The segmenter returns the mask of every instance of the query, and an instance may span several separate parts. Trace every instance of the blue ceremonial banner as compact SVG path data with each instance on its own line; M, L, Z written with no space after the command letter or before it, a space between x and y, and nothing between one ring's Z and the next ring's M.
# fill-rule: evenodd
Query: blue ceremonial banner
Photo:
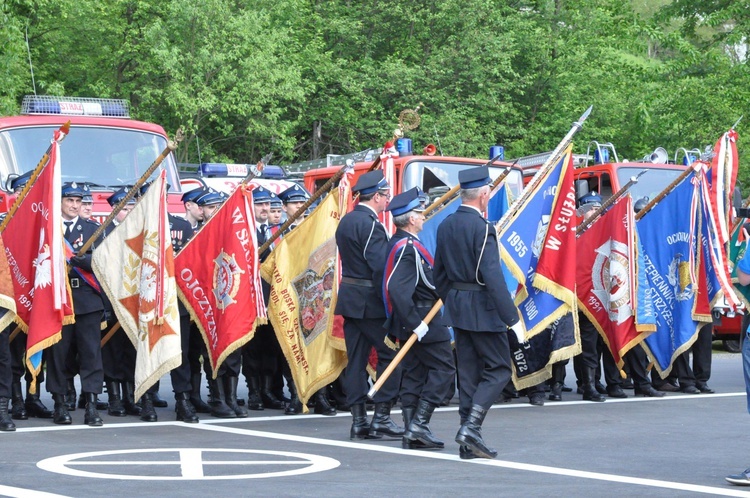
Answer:
M451 214L457 211L461 204L460 197L456 197L455 199L435 212L424 222L422 230L418 236L420 240L433 256L436 250L437 230L440 224L444 220Z
M692 313L697 291L695 268L697 247L699 198L694 176L690 174L637 222L638 231L641 239L644 267L651 289L651 296L656 313L656 332L647 337L644 343L655 363L655 368L664 379L669 373L675 358L689 348L697 336L701 323L693 320Z
M570 161L571 148L568 149L561 158L538 182L522 195L521 205L516 212L513 219L502 229L498 236L502 263L506 265L517 285L518 291L514 298L522 317L526 331L526 337L530 338L541 332L564 314L571 311L570 306L548 293L538 289L532 285L547 233L558 198L558 193L566 189L561 185ZM506 278L509 289L513 290L513 282Z
M637 285L636 289L634 306L636 330L641 331L652 331L656 325L656 311L653 304L651 287L645 270L646 266L643 249L638 232L638 225L636 224L634 232L635 236L637 265L636 270Z
M487 218L492 224L497 223L508 210L511 202L511 195L510 190L507 184L503 183L502 185L494 189L488 204L487 211Z

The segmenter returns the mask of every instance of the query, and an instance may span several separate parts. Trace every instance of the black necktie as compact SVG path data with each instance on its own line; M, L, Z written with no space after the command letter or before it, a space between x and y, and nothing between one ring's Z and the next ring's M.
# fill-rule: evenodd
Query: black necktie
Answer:
M64 221L65 226L66 228L65 233L64 235L66 236L70 234L72 230L73 221Z
M268 237L267 236L267 232L268 228L266 224L262 224L259 228L258 233L258 244L261 245L265 243Z

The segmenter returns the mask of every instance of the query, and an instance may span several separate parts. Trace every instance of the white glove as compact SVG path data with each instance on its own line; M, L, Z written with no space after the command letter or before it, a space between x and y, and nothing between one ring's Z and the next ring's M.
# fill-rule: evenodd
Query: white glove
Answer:
M421 341L428 331L429 330L429 326L423 321L422 320L416 329L414 329L414 333L417 335L418 341Z
M519 344L521 344L525 342L525 333L523 325L520 321L510 327L517 339Z

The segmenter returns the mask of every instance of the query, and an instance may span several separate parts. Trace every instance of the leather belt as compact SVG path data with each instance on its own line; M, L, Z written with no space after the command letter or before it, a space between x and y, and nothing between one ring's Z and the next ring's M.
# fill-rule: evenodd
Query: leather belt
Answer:
M78 278L70 278L69 280L71 288L79 288L80 286L80 279Z
M361 279L342 276L341 283L362 287L374 288L374 284L372 280Z
M452 288L456 290L471 291L484 291L485 287L475 283L457 282L452 283Z
M415 301L415 307L420 308L432 308L436 302L437 301L431 300L419 300Z

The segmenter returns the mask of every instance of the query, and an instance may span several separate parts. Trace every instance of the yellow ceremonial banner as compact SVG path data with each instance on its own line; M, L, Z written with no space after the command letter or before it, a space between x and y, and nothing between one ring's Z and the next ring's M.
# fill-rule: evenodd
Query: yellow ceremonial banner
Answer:
M268 315L291 370L298 395L304 406L309 398L319 389L336 379L347 363L346 352L334 347L332 334L336 296L337 274L337 253L335 232L346 205L342 200L348 198L349 193L347 188L342 194L334 189L306 220L285 236L261 267L263 279L271 283L271 291L268 306Z

